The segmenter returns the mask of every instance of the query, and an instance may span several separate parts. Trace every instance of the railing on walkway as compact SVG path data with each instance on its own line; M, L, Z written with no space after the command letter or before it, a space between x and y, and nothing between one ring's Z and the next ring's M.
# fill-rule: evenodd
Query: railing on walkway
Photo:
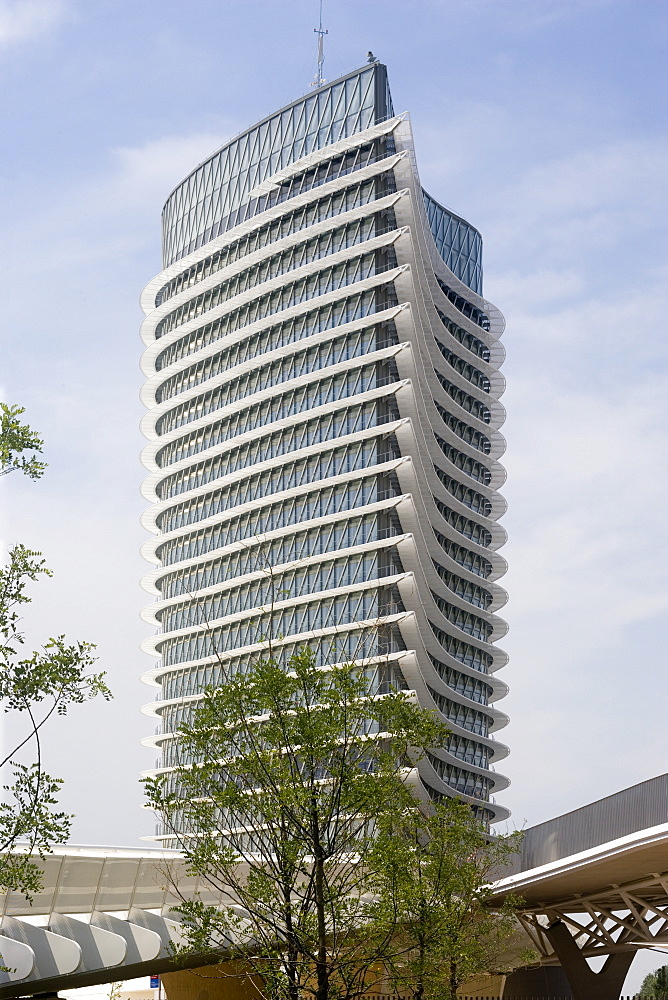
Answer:
M503 994L502 996L476 993L475 995L458 995L458 1000L572 1000L572 995L548 995L542 994L534 996L524 993L520 995ZM371 993L368 994L369 1000L413 1000L410 994L402 995ZM611 997L610 1000L638 1000L638 994ZM648 997L643 997L643 1000L665 1000L664 996Z

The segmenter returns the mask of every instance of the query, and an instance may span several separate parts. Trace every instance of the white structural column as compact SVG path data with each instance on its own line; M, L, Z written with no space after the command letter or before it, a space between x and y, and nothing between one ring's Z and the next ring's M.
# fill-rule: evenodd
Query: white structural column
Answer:
M160 751L158 769L174 766L176 732L209 684L215 685L265 652L268 634L275 654L286 658L306 642L323 665L353 659L376 669L380 684L400 683L447 720L452 732L447 749L431 751L419 767L425 796L462 795L490 822L508 815L493 799L508 783L494 768L507 751L492 735L508 721L494 704L507 690L496 674L506 657L495 644L506 628L496 613L506 599L496 580L503 574L502 470L502 316L481 294L481 239L476 230L427 196L420 186L408 117L393 114L385 67L375 62L280 110L220 149L173 191L163 213L165 268L143 291L144 401L146 527L154 533L143 552L154 567L142 582L155 599L143 616L157 631L143 646L159 660L145 678L160 694L145 710L159 722L155 736L144 741ZM169 834L155 836L170 847Z

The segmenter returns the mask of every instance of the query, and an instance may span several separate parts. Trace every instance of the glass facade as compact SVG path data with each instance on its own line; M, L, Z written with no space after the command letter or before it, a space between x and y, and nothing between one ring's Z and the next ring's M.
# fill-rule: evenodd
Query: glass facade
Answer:
M506 720L493 705L504 689L493 676L506 659L494 642L505 630L496 612L505 599L496 582L505 566L497 551L506 537L496 521L505 507L495 488L504 478L496 456L502 452L499 361L500 314L482 298L482 241L478 231L425 194L416 172L409 122L394 114L385 67L376 61L279 110L220 149L189 175L168 198L163 214L164 271L149 285L152 303L142 327L150 413L145 417L148 521L156 536L148 551L156 567L145 582L156 598L144 615L157 629L144 647L159 658L149 679L161 692L149 712L158 717L158 767L171 768L175 734L206 686L222 683L226 673L246 670L265 651L268 636L279 660L308 643L322 665L354 659L362 668L415 691L421 702L442 715L451 728L450 742L420 763L421 780L431 796L464 795L487 820L508 814L492 797L508 783L492 766L507 753L492 735ZM426 257L414 235L420 226L437 252Z
M480 233L464 220L450 212L423 190L422 192L429 225L437 250L450 270L465 284L479 295L482 295L482 238Z
M353 73L274 114L228 143L196 169L171 194L163 209L163 261L165 266L179 259L243 221L265 210L273 202L270 195L255 195L255 189L273 175L315 151L348 138L393 115L385 67L373 65L360 72Z

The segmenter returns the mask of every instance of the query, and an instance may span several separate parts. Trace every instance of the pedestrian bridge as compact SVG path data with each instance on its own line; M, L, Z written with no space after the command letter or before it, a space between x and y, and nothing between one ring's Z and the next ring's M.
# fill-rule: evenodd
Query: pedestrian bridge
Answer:
M668 949L668 773L526 830L522 848L511 870L495 884L495 897L500 900L510 892L523 898L519 918L539 958L540 969L516 973L508 979L507 993L516 996L564 995L564 972L575 1000L611 1000L618 996L635 952L642 948ZM12 891L1 897L0 952L6 971L0 971L0 1000L106 983L175 970L171 948L181 940L181 930L172 908L180 902L170 888L177 883L183 898L198 894L209 904L220 900L187 871L177 852L62 845L40 863L44 871L43 888L31 901ZM593 974L586 958L605 957L603 970ZM195 957L190 966L204 965L204 957Z
M1 897L0 946L1 963L10 971L0 971L0 998L18 997L124 980L174 969L171 946L181 940L179 924L171 910L179 901L169 889L176 883L185 896L200 894L205 901L215 903L219 900L187 873L177 852L67 845L58 848L39 863L44 870L43 889L30 901L21 893L10 892ZM203 965L202 958L190 964Z
M668 949L668 774L663 774L527 830L512 873L495 884L497 900L512 892L524 900L519 917L543 966L561 967L566 974L576 1000L612 1000L618 996L635 953L644 948ZM605 957L605 964L599 973L592 972L586 959Z

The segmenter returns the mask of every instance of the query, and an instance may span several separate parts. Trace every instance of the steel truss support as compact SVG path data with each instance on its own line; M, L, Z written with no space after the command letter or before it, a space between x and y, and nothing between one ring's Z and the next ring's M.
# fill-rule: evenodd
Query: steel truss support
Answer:
M622 885L611 885L592 893L526 907L517 915L539 956L543 965L560 964L568 978L575 1000L614 1000L618 997L634 955L641 948L668 948L668 873L653 873L639 880ZM586 958L605 957L605 962L599 973L592 972Z

